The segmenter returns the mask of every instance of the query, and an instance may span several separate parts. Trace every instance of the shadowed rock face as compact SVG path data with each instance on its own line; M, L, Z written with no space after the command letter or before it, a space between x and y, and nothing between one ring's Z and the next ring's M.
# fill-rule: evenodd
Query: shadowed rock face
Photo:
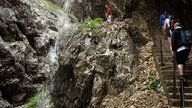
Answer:
M100 17L105 18L104 12L105 14L105 7L104 9L105 4L109 4L112 8L113 17L115 18L119 18L120 17L125 18L132 17L135 11L139 11L143 10L146 11L140 14L143 16L147 16L146 15L150 16L157 21L159 18L160 13L166 10L167 11L171 14L179 17L179 18L185 27L190 28L192 27L191 24L192 22L191 17L192 13L191 11L192 1L188 0L168 0L170 1L164 0L155 0L157 1L151 0L141 0L143 1L135 0L90 0L74 0L76 1L71 1L70 10L71 14L72 12L80 21L80 19L84 19L88 16L90 16L94 18L96 17ZM69 0L50 0L53 2L61 6L62 6ZM146 12L148 10L151 12L156 11L156 15L154 15L146 14Z
M110 5L111 8L112 6L112 10L113 16L114 18L121 17L126 18L131 16L131 14L136 7L138 6L139 2L138 0L121 0L117 1L113 0L104 0L106 1L100 0L77 0L73 1L65 0L49 0L64 8L65 10L66 3L69 3L71 5L67 8L69 9L68 11L72 13L76 16L79 20L84 19L89 16L92 17L100 17L105 18L105 6L106 4Z
M0 52L1 56L0 73L0 89L2 93L2 96L10 102L10 103L15 105L22 104L24 100L28 98L36 92L39 85L43 80L44 82L46 78L44 74L44 73L39 74L40 70L41 66L37 64L41 62L38 61L37 53L34 49L32 45L34 41L33 39L29 40L28 41L27 36L33 35L34 37L37 36L37 32L33 26L34 26L34 24L31 13L29 10L27 11L28 6L19 1L15 2L16 1L8 1L2 0L0 3L1 7L0 16L0 24L1 22L0 29L0 47L1 45Z
M60 0L62 1L51 0L54 2L65 8L80 20L86 19L87 16L98 17L104 17L104 5L108 4L112 7L115 20L114 22L109 24L105 22L101 23L98 29L94 31L85 31L75 30L70 26L64 24L69 23L76 22L75 18L70 15L63 14L63 12L57 11L44 5L40 1L36 0L31 1L27 0L1 0L0 3L0 107L4 108L22 105L28 101L30 97L37 93L42 87L44 82L46 82L48 77L47 73L51 72L52 66L49 53L52 46L56 46L56 38L60 37L60 46L57 52L59 55L58 63L54 63L58 66L54 71L49 79L52 85L51 97L55 107L57 108L64 107L72 108L77 107L104 107L105 103L104 98L120 94L124 91L129 91L126 93L127 97L131 96L136 89L135 85L136 77L136 73L134 69L137 68L139 51L138 48L146 44L148 40L141 32L149 30L148 26L150 22L157 21L159 16L160 11L167 10L172 14L177 15L182 21L186 27L190 27L185 21L190 21L190 15L192 15L190 10L191 0L174 0L166 1L165 6L163 1L145 0L141 1L137 0L107 0L104 2L101 0ZM64 26L67 26L73 30L62 30ZM173 6L169 6L174 1L175 2ZM70 5L65 7L67 1ZM151 12L152 8L155 10ZM75 25L74 28L79 26ZM176 12L172 10L177 10Z
M48 74L51 70L52 60L50 59L52 55L49 55L50 49L55 46L55 42L57 37L58 37L62 34L58 28L61 29L66 20L70 22L68 15L63 13L64 12L60 10L55 11L38 0L29 1L27 0L19 0L15 1L11 0L1 0L0 3L0 95L0 107L3 108L9 106L9 107L21 105L28 101L30 97L35 95L42 87L44 82L47 80Z
M74 108L75 107L79 108L84 107L104 107L101 105L104 97L113 95L117 95L125 91L133 91L128 93L131 95L135 90L135 77L134 77L136 73L134 69L136 64L138 63L138 48L144 45L148 42L148 39L142 35L140 31L137 27L133 26L133 20L129 19L125 21L115 21L111 24L104 22L100 25L96 31L84 31L79 35L74 35L69 44L61 43L62 48L60 50L59 68L53 78L53 91L51 92L52 96L55 106L59 108L62 107ZM68 46L68 50L64 50L64 46Z
M191 22L192 23L191 17L192 13L190 10L191 10L192 2L192 1L188 0L169 0L171 1L162 0L162 1L160 0L160 10L163 10L161 11L167 10L169 13L178 17L185 28L190 29L192 28Z
M0 67L0 90L2 95L1 98L8 100L3 102L2 107L11 106L16 106L24 104L32 96L39 91L42 87L48 76L47 73L50 73L51 69L49 51L51 47L55 45L55 38L60 37L59 61L59 67L55 74L53 74L53 79L49 79L54 84L51 93L54 104L57 107L78 107L91 106L95 107L99 105L106 94L119 94L130 86L130 90L134 91L134 82L132 77L133 71L133 65L136 64L137 48L147 43L147 39L142 36L139 29L135 27L132 20L126 22L117 21L113 24L109 25L107 23L103 23L97 32L91 31L76 31L63 29L64 26L74 29L68 25L63 25L70 22L76 22L70 18L73 16L64 15L57 11L47 7L37 0L32 1L24 0L13 1L11 0L1 0L0 3L0 31L0 52L1 58ZM91 1L80 2L80 0L75 2L72 6L83 4L84 7L87 3L90 6ZM92 13L92 8L87 8L84 15L86 16ZM99 1L97 6L105 5ZM82 13L77 14L82 16ZM77 10L70 10L76 12ZM71 8L74 9L80 9L78 8Z

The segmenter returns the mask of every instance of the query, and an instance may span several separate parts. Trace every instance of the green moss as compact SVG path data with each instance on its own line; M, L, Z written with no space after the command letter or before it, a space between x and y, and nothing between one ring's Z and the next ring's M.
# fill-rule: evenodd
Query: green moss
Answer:
M36 96L32 97L28 103L27 102L26 108L35 108L35 107L39 101L42 94L42 92L39 92Z
M51 8L56 9L65 10L61 7L59 7L59 6L54 4L48 0L40 0L45 4L47 5Z

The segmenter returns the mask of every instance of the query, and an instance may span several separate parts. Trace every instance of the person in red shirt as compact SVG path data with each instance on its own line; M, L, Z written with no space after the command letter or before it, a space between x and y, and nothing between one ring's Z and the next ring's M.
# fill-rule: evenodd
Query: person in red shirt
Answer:
M105 17L106 15L106 20L109 22L111 22L111 16L112 18L111 13L111 8L107 5L105 5L106 10Z

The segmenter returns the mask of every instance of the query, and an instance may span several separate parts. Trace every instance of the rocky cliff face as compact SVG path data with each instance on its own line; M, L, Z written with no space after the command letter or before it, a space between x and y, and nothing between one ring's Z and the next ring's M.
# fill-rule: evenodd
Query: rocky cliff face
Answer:
M151 45L151 36L149 32L153 28L150 28L158 25L154 21L158 21L158 11L162 6L160 1L144 0L107 0L104 2L100 0L95 1L91 0L59 0L61 1L51 0L65 9L65 12L57 7L44 0L35 0L31 1L25 0L1 0L0 3L0 76L0 107L4 108L9 107L13 107L22 105L29 101L29 99L41 90L43 95L36 107L40 108L46 104L52 104L47 106L58 108L91 107L131 107L131 104L137 104L138 101L145 100L149 96L157 100L152 104L146 102L136 107L146 107L145 105L158 108L167 105L166 98L162 96L163 90L158 94L147 89L146 81L150 74L157 74L152 61L150 49ZM81 21L89 16L94 17L104 17L104 5L109 3L113 10L114 20L112 23L101 22L96 28L85 30L77 23L77 19L68 13L72 13ZM177 3L181 3L189 8L189 1L174 1ZM131 99L135 92L141 94L136 96L138 100ZM158 101L159 97L165 100ZM181 16L186 14L176 14ZM147 62L150 57L151 62ZM140 90L146 92L137 92ZM170 10L170 12L178 13ZM139 76L141 74L146 76Z
M135 12L137 13L139 12L141 16L137 16L136 14L136 18L144 16L145 19L146 17L146 20L154 20L151 22L157 22L159 18L159 16L162 12L167 11L172 15L173 15L177 16L185 27L190 29L192 27L191 24L192 23L191 18L191 12L190 10L192 3L190 0L168 0L170 1L164 0L155 0L157 1L151 0L117 0L119 1L113 0L74 0L76 1L70 0L49 0L52 1L54 3L58 4L60 6L69 8L71 13L72 13L79 19L84 19L88 16L92 17L93 18L100 17L105 18L104 12L105 14L105 7L104 9L105 4L109 4L109 6L111 6L114 19L115 18L119 18L119 17L123 18L127 18L135 16ZM72 5L63 5L67 3ZM149 17L151 18L147 18L147 16Z
M0 85L2 97L1 106L4 107L8 106L10 107L24 104L28 99L39 91L47 80L52 81L50 84L54 86L50 91L52 96L53 102L56 107L63 107L69 105L69 107L78 106L76 107L87 106L91 106L95 107L100 104L105 95L110 94L118 94L126 89L130 89L130 91L134 91L134 80L133 67L136 63L137 52L137 48L147 43L147 39L144 38L137 27L135 27L132 21L123 22L119 21L111 25L103 24L97 32L85 31L73 30L73 27L69 26L69 23L74 22L74 18L69 15L65 15L64 13L46 6L46 2L37 0L33 2L27 1L12 1L2 0L1 3L1 46L1 83ZM58 38L60 39L59 60L59 64L58 69L50 66L57 66L58 64L52 58L55 54L50 54L55 48ZM53 76L49 78L49 73L53 71ZM55 74L54 73L55 70L57 70Z
M117 21L112 24L102 23L100 27L95 31L83 31L83 34L77 36L72 40L69 45L62 44L61 46L66 49L65 46L68 46L67 50L61 50L62 55L60 57L59 63L60 65L54 77L54 89L52 93L54 102L57 108L64 107L72 108L75 107L102 107L100 106L102 99L106 96L117 95L124 91L129 91L129 95L132 95L135 90L135 80L136 72L135 68L137 68L138 54L139 52L137 48L146 44L148 39L142 35L137 27L132 26L134 21L128 20L121 22Z
M45 1L33 0L34 1L22 0L13 1L11 0L1 0L0 3L0 59L0 92L2 99L0 103L1 108L21 105L28 101L31 96L33 96L42 88L43 84L47 79L48 75L52 70L51 68L53 64L58 64L54 61L56 53L52 49L56 48L56 42L58 37L63 33L62 29L67 21L71 22L67 14L66 14L61 10L57 10L52 7L48 6Z
M133 14L131 14L139 5L139 0L122 0L118 1L112 0L108 0L104 1L100 0L75 0L77 1L69 0L49 0L64 8L65 9L69 9L67 10L74 14L79 20L87 18L89 16L94 18L99 17L105 18L105 6L106 4L111 5L109 6L113 8L112 9L113 17L116 18L120 17L125 18L129 17Z

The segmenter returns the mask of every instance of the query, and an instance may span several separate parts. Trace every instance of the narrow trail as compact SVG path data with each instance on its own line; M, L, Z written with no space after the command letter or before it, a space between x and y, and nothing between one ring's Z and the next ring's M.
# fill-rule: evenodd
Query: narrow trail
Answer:
M160 40L163 36L160 30L155 30L153 36L154 34L153 41L154 41L153 52L154 59L156 63L157 69L158 69L161 80L161 82L163 86L169 100L169 104L171 108L180 108L180 90L179 92L180 85L179 74L176 65L176 88L175 90L174 87L174 79L173 81L174 75L174 66L172 60L172 58L170 54L168 41L163 38L162 38L162 55L161 53ZM187 60L186 66L186 70L184 74L186 76L188 83L188 85L184 87L184 102L185 108L192 108L192 64L188 61ZM174 89L175 91L175 96L173 95ZM161 54L162 56L162 61L161 58Z

